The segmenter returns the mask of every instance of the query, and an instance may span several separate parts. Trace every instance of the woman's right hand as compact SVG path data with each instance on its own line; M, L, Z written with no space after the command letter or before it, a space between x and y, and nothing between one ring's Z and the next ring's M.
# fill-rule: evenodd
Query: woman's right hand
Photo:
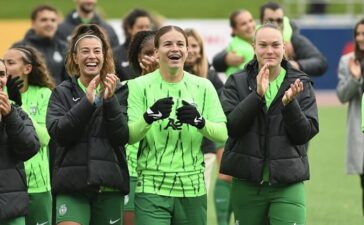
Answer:
M350 58L349 61L349 69L351 73L351 74L355 79L359 80L361 76L361 66L359 61L354 59L355 58Z
M153 56L144 56L139 63L140 66L142 70L142 75L144 75L150 73L154 71L158 68L159 64L159 63L158 59Z
M9 114L11 110L11 104L7 95L2 91L0 91L0 114L4 116L5 116Z
M86 96L88 100L91 104L94 104L95 100L95 97L96 89L100 82L100 75L98 75L94 77L89 84L86 90Z
M257 93L262 97L264 96L269 86L269 70L268 68L269 64L265 64L260 70L259 73L256 78L257 84Z

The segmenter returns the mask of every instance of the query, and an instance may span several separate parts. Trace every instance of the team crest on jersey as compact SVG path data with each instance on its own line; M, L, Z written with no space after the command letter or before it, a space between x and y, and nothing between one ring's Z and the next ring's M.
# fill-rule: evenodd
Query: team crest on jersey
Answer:
M32 116L35 116L37 112L37 106L35 105L31 105L29 110L29 114Z
M60 216L64 216L67 212L67 209L66 204L62 204L59 208L59 214Z

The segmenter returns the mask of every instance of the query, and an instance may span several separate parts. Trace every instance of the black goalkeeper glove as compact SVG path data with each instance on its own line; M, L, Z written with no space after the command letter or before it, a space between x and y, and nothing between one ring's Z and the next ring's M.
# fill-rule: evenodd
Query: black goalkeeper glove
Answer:
M205 126L205 120L200 114L195 106L183 100L182 101L183 106L177 109L176 115L178 120L183 123L189 124L196 127L196 128L201 129Z
M19 79L21 78L19 77L12 78L11 76L9 76L6 84L7 88L8 95L10 100L14 101L18 106L22 106L22 102L20 90L23 86L23 80Z
M172 110L172 107L174 103L172 97L167 97L158 100L144 113L144 117L145 121L149 124L151 124L155 121L162 119L168 118Z

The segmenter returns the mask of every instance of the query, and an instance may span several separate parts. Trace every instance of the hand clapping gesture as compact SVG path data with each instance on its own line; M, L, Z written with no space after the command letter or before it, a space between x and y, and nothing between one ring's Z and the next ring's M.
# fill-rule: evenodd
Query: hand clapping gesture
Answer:
M261 69L259 73L256 78L257 84L257 93L262 97L264 96L269 86L269 70L268 68L269 64L265 64Z
M109 99L114 95L117 84L119 80L119 78L114 74L107 74L102 82L105 89L103 97L105 99Z
M154 71L158 68L159 64L159 63L158 59L153 56L144 56L139 63L140 66L142 70L142 73L140 74L144 75L150 73Z
M3 116L5 116L9 114L11 110L11 106L8 96L2 91L0 91L0 114Z
M303 91L304 90L303 85L303 83L299 80L301 79L296 79L295 82L290 85L290 87L285 93L282 99L282 102L284 106L291 102L297 95L299 93Z
M351 74L355 79L359 80L361 76L361 66L359 61L354 59L355 58L350 58L349 61L349 69Z

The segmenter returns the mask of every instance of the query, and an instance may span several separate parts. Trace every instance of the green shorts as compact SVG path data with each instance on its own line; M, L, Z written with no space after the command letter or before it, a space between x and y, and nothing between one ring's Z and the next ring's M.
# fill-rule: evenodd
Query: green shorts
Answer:
M135 203L134 205L135 197L135 190L137 181L137 177L131 176L130 179L130 190L129 194L125 196L124 201L124 211L126 212L135 211Z
M122 219L123 215L123 208L124 196L119 192L104 192L100 193L92 192L87 192L85 193L62 194L56 195L56 222L57 224L64 221L70 221L78 223L82 225L106 225L121 224Z
M51 224L52 214L52 199L51 192L44 192L42 193L29 193L29 209L28 214L25 218L26 222L26 224L41 224L47 225Z
M135 197L136 225L206 225L207 217L207 199L206 195L195 197L172 197L162 196L154 194L144 193L136 193Z
M231 194L231 199L233 211L236 219L236 224L243 225L259 225L263 224L278 225L290 225L294 224L299 225L304 225L306 222L305 194L303 181L295 184L282 186L271 186L265 183L260 186L243 180L233 179Z
M3 225L23 225L27 224L25 222L25 217L23 216L19 217L18 217L5 220L0 220L0 224Z

